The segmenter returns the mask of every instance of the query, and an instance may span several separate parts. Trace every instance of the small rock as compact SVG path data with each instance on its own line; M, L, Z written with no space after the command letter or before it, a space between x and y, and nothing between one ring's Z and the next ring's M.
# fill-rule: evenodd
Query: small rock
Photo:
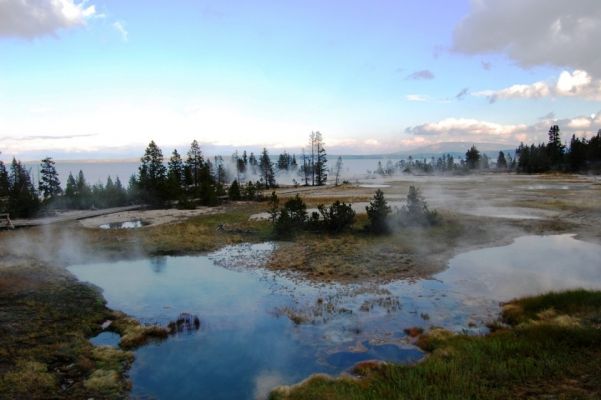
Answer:
M108 321L104 321L101 325L101 327L104 331L105 330L109 327L111 326L112 322L111 320L106 320Z

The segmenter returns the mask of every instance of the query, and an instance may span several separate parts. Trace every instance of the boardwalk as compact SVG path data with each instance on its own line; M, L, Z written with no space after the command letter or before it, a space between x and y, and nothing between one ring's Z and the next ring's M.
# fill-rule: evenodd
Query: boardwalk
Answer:
M131 206L119 207L95 210L84 210L70 211L58 214L57 216L33 219L21 219L13 220L12 222L15 228L24 227L28 227L66 222L84 219L104 215L127 211L136 210L145 207L140 205Z

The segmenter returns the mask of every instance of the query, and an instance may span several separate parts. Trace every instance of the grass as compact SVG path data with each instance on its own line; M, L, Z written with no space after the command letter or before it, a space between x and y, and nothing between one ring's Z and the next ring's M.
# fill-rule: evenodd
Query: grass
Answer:
M131 354L118 349L100 351L94 348L87 338L98 332L100 323L112 315L96 288L79 282L62 268L53 268L37 263L17 263L0 267L0 393L2 398L26 399L71 398L124 398L128 385L124 374L132 358ZM92 377L101 374L114 378L110 391L98 387L85 384Z
M571 291L521 299L511 302L517 309L509 320L504 313L505 322L522 322L507 329L502 329L483 337L450 334L438 329L420 338L419 344L432 352L424 361L414 366L382 365L361 371L362 378L347 376L333 378L321 375L313 377L296 386L278 388L271 393L270 400L335 399L498 399L519 398L598 399L601 392L601 331L598 324L593 323L601 311L601 292ZM566 326L541 317L541 313L552 308L558 313L567 312L583 317L578 324Z

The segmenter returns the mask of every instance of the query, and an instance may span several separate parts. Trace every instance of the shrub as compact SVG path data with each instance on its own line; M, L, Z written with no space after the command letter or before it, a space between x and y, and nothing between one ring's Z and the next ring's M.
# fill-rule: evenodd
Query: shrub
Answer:
M337 200L327 208L322 205L317 206L320 214L321 214L322 218L321 224L325 230L332 232L340 232L350 228L354 222L356 213L352 208L351 205Z
M296 231L305 228L307 221L307 216L306 205L298 194L293 198L288 200L278 214L274 221L274 227L275 233L279 236L289 236Z

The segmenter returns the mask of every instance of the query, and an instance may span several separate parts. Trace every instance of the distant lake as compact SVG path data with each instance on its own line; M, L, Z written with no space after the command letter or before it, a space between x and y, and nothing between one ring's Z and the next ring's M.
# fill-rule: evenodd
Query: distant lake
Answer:
M118 176L125 187L130 177L138 172L139 161L56 161L56 167L62 185L65 186L69 173L72 173L76 178L79 171L83 171L85 177L88 184L95 184L99 182L105 184L109 175L114 180ZM368 172L372 172L377 169L379 160L385 168L388 159L396 163L402 158L366 158L354 156L343 156L342 179L352 181L364 179L368 176ZM277 179L279 183L286 184L290 184L294 178L300 183L302 179L296 170L288 174L278 174ZM24 164L30 169L34 182L37 183L39 179L39 173L40 167L39 163L29 162ZM331 156L328 160L328 168L332 169L335 167L337 156ZM231 165L231 176L235 177L233 165L227 162L231 159L228 156L224 158L226 165ZM248 176L247 179L257 180L259 176ZM277 155L271 155L272 162L277 161ZM296 161L301 165L302 161L299 156ZM334 179L333 173L330 173L330 179Z

